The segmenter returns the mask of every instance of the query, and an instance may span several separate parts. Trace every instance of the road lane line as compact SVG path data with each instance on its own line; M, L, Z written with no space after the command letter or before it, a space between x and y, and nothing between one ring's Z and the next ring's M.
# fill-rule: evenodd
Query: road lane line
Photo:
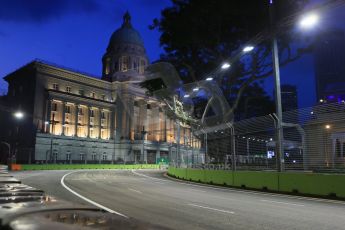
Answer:
M303 207L306 205L292 203L284 202L275 201L265 200L261 200L259 201L265 202L274 203L288 205L299 206Z
M129 190L134 192L142 194L142 192L141 191L129 188L128 187Z
M141 176L155 180L159 180L167 182L172 182L174 181L184 185L195 187L197 187L221 191L233 191L231 192L250 194L266 196L284 198L294 199L298 200L309 201L315 201L325 203L329 203L336 204L345 205L345 201L341 201L326 199L316 198L297 196L281 194L266 193L265 191L259 192L249 191L231 188L221 188L216 186L208 185L204 185L196 184L196 182L185 182L180 179L171 178L165 179L161 179L153 177L148 176L144 174L139 173L133 170L132 171L133 173L139 176Z
M213 208L205 206L202 206L190 203L190 204L187 205L192 206L205 209L216 211L230 214L234 214L234 212L232 211L225 210Z
M129 217L123 214L106 207L87 198L76 192L67 186L64 182L65 177L73 173L79 172L77 171L74 172L71 172L64 175L61 179L61 185L66 189L75 195L93 205L111 213L116 214L123 217L128 218L130 218Z

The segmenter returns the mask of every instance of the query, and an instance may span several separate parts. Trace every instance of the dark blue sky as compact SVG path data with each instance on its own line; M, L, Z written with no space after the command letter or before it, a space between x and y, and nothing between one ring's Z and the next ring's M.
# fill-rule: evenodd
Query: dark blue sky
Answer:
M170 5L170 0L141 0L137 1L131 0L48 0L1 0L0 11L0 94L6 93L7 85L2 77L36 58L48 61L97 76L101 76L101 58L104 53L111 35L122 23L122 16L127 9L132 14L132 24L141 33L150 61L156 60L162 52L159 46L159 32L147 29L153 19L160 16L160 10ZM315 101L315 92L313 59L310 54L299 61L281 69L281 82L297 85L299 94L299 103L300 107L312 106ZM273 87L273 78L265 80L265 88L271 95Z

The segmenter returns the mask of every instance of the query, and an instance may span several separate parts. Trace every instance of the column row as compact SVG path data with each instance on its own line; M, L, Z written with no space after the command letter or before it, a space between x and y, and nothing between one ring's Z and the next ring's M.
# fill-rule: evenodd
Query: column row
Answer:
M72 136L81 137L85 137L103 139L109 139L113 138L114 126L114 113L111 109L105 108L97 107L89 105L83 105L72 102L68 102L59 100L51 100L47 102L47 113L45 124L45 131L57 135Z

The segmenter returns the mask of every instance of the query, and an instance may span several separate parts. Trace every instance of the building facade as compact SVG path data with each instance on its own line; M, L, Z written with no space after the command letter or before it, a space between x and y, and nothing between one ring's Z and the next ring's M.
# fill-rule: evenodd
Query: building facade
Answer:
M200 141L193 136L188 126L181 127L177 134L176 121L168 117L166 111L166 105L152 97L146 95L145 91L138 84L145 79L145 69L149 63L142 39L137 31L132 27L130 16L127 12L124 16L123 25L112 34L106 51L102 59L103 66L101 79L40 60L36 60L22 67L5 77L9 85L7 99L12 111L24 111L25 117L19 121L14 119L9 115L3 127L6 131L7 139L13 145L12 152L18 162L43 163L48 162L57 163L154 163L163 158L167 159L173 155L177 147L183 152L197 156L200 152ZM180 161L175 156L172 161Z

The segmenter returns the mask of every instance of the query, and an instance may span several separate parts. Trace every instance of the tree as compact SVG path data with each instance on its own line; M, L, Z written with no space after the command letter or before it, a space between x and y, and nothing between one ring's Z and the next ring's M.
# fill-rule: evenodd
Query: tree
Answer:
M160 19L155 19L150 28L161 32L160 43L166 53L161 55L161 60L170 62L176 67L185 83L201 80L206 74L211 73L225 60L233 56L231 70L217 77L220 86L224 86L223 90L231 106L231 113L236 112L246 116L261 115L273 112L272 102L265 92L257 82L272 75L271 51L270 40L271 35L269 15L269 0L243 0L239 1L229 0L172 0L172 6L162 10ZM275 18L279 25L275 32L290 31L294 15L303 7L307 0L275 0ZM303 52L292 47L291 35L279 33L279 46L282 66L299 58ZM256 45L256 50L245 58L236 56L237 51L249 41ZM264 104L272 104L269 106L262 106L254 109L259 101ZM250 114L251 110L256 111Z

